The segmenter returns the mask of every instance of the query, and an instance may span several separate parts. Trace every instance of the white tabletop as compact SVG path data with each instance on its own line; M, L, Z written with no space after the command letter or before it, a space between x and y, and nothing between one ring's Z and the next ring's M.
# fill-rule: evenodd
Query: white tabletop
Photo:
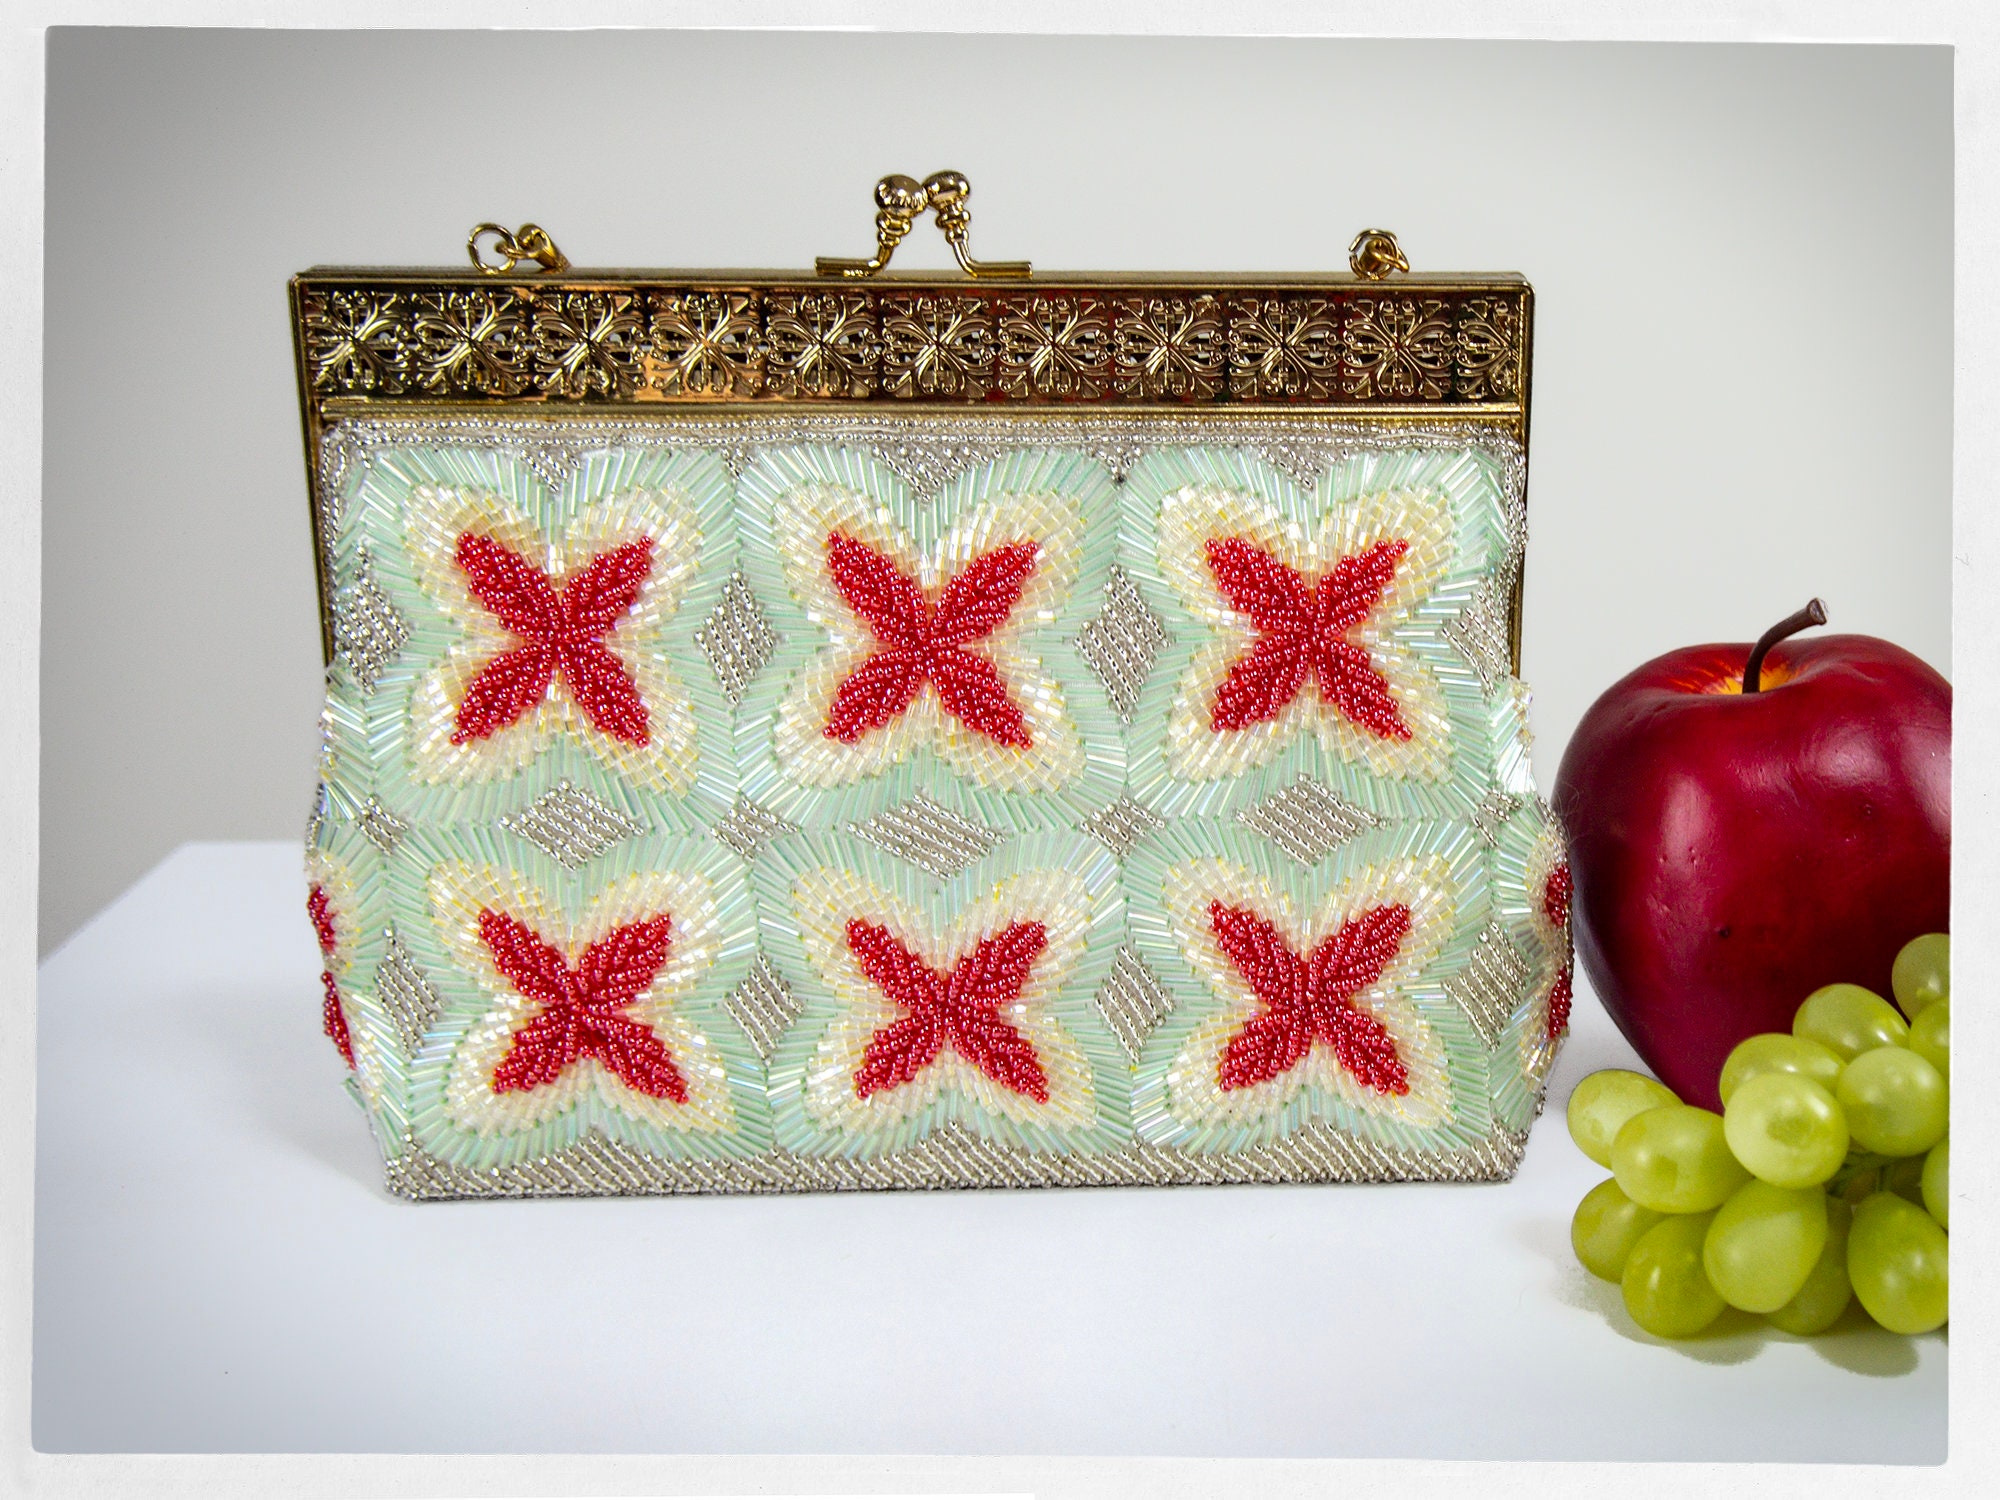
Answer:
M340 1088L341 1063L319 1030L319 985L298 849L284 844L207 844L182 847L45 963L41 971L33 1403L34 1445L54 1451L766 1452L1941 1461L1946 1437L1946 1337L1898 1338L1854 1321L1817 1340L1796 1340L1737 1317L1704 1339L1673 1346L1645 1336L1570 1255L1566 1228L1575 1202L1602 1174L1566 1141L1557 1106L1582 1073L1632 1056L1586 991L1523 1168L1511 1184L858 1194L824 1196L407 1204L384 1193L366 1124Z

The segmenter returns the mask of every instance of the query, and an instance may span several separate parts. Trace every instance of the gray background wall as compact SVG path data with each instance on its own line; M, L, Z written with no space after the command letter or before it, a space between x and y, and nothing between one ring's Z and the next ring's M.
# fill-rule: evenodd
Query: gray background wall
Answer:
M1951 431L1952 58L1946 49L922 37L692 33L479 34L55 30L49 44L47 157L41 943L45 952L182 840L299 836L309 799L320 678L304 483L282 287L312 263L453 264L473 222L539 220L581 265L808 265L813 254L866 249L875 177L955 165L974 181L974 252L1059 269L1337 269L1356 228L1389 225L1422 269L1522 269L1539 290L1524 671L1536 689L1537 770L1546 786L1574 722L1602 686L1645 657L1692 640L1746 639L1817 592L1842 628L1892 637L1948 672ZM898 262L947 264L927 227Z

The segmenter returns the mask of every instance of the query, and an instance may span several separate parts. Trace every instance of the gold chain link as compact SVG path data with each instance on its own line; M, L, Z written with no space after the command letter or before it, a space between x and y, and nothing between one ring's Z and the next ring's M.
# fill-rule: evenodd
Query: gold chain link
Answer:
M490 275L508 274L524 262L532 262L540 272L559 273L569 269L571 264L544 229L534 223L524 223L517 231L509 231L504 226L490 222L477 225L468 236L467 251L472 264L483 273ZM482 253L481 239L493 236L492 252L498 259L489 262Z
M1370 281L1383 280L1393 271L1409 272L1409 264L1393 232L1372 228L1362 230L1349 247L1349 269L1359 278Z

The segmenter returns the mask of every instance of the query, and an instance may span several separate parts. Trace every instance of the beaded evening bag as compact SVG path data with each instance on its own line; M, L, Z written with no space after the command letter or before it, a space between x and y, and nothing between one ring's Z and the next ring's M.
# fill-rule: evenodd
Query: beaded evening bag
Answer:
M313 270L291 284L328 668L320 789L309 833L309 909L324 957L324 1023L386 1156L389 1187L411 1197L1508 1177L1517 1163L1569 1010L1568 874L1558 831L1532 783L1518 647L1532 291L1518 275L1413 276L1389 234L1363 232L1342 275L1046 275L969 256L964 178L884 179L875 255L798 274L579 272L538 228L476 230L466 271ZM922 213L933 212L966 275L875 275Z

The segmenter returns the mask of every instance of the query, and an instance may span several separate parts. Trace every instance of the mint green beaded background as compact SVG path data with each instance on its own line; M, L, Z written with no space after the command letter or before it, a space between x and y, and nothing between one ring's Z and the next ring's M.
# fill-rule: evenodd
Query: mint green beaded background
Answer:
M1569 869L1528 767L1528 693L1508 668L1508 620L1525 542L1522 454L1498 428L1364 425L1314 417L984 416L832 415L338 422L325 437L317 493L336 632L307 862L328 1038L385 1153L390 1187L410 1197L1507 1177L1517 1163L1570 1008Z

